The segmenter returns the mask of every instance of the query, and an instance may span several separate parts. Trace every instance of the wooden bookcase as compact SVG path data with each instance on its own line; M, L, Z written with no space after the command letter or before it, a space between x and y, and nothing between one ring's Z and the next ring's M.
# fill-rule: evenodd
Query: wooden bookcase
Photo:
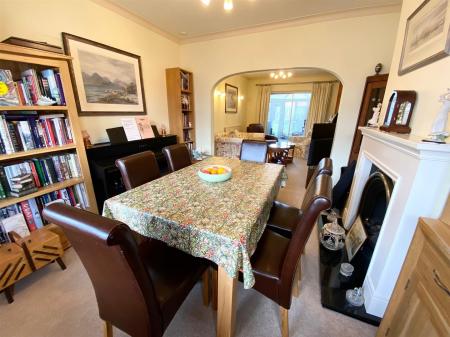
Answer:
M177 135L179 143L186 143L190 149L193 149L195 137L195 114L194 97L193 74L189 71L178 68L170 68L166 70L166 80L169 120L170 133Z
M65 153L69 152L77 154L81 170L82 176L39 188L36 192L20 197L10 197L0 200L0 208L5 207L61 189L80 184L84 184L89 205L89 210L93 212L98 213L92 182L78 119L77 110L69 72L69 62L71 57L65 55L37 50L29 48L0 43L0 69L8 69L12 72L14 81L20 78L20 74L23 70L31 68L38 70L50 68L58 69L60 73L66 104L65 106L0 106L0 113L7 113L9 111L36 111L46 114L62 113L69 119L72 131L73 139L73 143L61 146L56 146L6 154L0 154L0 165L6 165L10 163L18 163L26 159L46 156L52 154Z

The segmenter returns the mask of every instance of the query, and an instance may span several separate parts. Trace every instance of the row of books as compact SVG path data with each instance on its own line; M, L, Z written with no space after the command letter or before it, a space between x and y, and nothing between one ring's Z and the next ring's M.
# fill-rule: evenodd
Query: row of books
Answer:
M9 197L18 197L35 192L38 188L81 176L81 170L77 155L73 153L67 153L56 155L36 158L15 164L0 166L0 200Z
M36 111L25 111L21 112L10 112L0 115L0 154L10 154L15 152L24 151L40 148L63 145L73 143L73 135L69 120L62 114L38 115Z
M51 203L58 202L65 203L69 205L85 209L89 207L87 200L85 187L83 183L74 186L59 190L36 198L32 198L10 206L6 207L0 209L0 244L9 242L10 241L7 233L13 231L23 237L27 236L33 231L44 226L46 222L42 215L42 211L44 207Z
M59 71L52 69L47 69L43 70L38 73L35 69L28 69L22 72L20 80L14 81L11 71L7 69L0 69L0 85L3 89L0 93L0 106L36 105L44 106L57 105L65 105L66 103Z

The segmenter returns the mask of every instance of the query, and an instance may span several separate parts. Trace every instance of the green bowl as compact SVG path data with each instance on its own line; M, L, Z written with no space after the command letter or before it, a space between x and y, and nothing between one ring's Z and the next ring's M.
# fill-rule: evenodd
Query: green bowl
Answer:
M222 165L208 165L203 167L197 172L199 177L204 181L214 183L226 181L230 179L232 175L232 171L230 167ZM225 173L221 174L210 174L202 172L202 170L207 169L214 167L221 167L225 169Z

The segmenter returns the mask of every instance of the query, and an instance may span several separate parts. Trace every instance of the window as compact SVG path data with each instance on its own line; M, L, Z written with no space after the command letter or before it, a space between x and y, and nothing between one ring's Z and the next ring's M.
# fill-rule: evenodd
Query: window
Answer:
M270 99L267 128L269 133L276 136L280 139L288 139L289 136L304 136L306 120L308 115L311 97L311 92L297 92L295 93L283 93L271 94Z

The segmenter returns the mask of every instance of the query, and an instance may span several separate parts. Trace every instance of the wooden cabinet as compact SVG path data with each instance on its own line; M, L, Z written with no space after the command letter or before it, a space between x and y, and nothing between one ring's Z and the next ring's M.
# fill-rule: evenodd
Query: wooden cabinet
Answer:
M389 336L396 337L442 337L450 336L449 320L450 314L450 232L449 225L439 220L421 218L404 264L386 312L377 333L377 337Z
M178 68L166 69L166 80L168 107L170 133L177 135L178 141L186 143L191 150L193 147L195 136L195 120L194 97L193 74L189 71Z
M380 75L376 75L367 77L362 101L359 113L358 121L355 130L354 137L349 159L349 163L352 161L357 159L359 152L362 139L362 135L358 127L362 126L366 126L368 121L373 115L373 110L378 104L382 102L384 96L388 78L388 74L384 74ZM383 121L378 121L381 123Z

